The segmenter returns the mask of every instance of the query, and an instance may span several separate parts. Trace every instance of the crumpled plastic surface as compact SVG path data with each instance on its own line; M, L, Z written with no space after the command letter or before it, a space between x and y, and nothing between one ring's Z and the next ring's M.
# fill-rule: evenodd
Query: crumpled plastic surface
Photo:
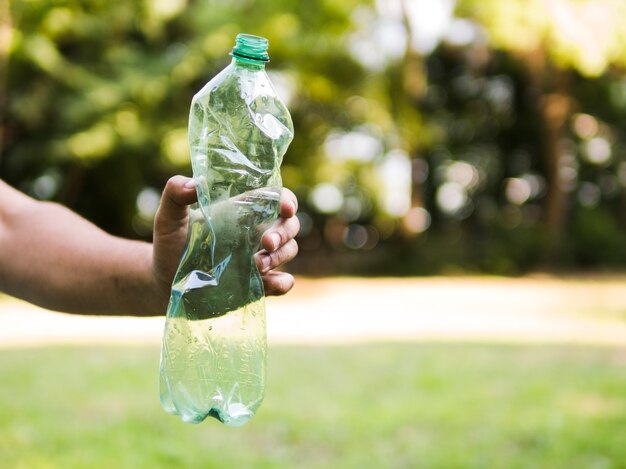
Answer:
M241 425L250 419L262 401L265 387L265 317L263 284L253 257L259 248L261 235L277 216L282 183L279 168L284 154L293 137L293 126L287 109L277 96L263 68L233 62L207 84L193 99L190 113L189 140L194 178L197 182L198 202L191 210L188 243L173 283L163 339L161 358L161 402L167 412L180 415L184 421L198 423L210 415L229 425Z

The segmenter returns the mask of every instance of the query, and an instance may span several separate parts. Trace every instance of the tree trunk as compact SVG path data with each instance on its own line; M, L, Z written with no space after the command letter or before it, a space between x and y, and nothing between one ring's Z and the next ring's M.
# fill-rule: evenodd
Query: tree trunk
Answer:
M543 127L545 164L548 187L544 211L546 231L550 238L550 249L556 249L561 239L565 226L567 206L567 196L562 178L561 165L562 150L561 143L565 135L565 125L570 113L570 98L564 95L554 93L543 96L541 108L541 116Z
M567 211L567 192L562 176L562 161L563 151L562 144L566 135L565 131L567 121L573 109L572 100L565 91L567 78L566 72L558 71L551 67L543 49L539 48L532 53L525 55L523 59L526 65L534 99L542 130L542 156L547 186L547 193L544 201L543 220L546 234L548 238L546 257L547 263L554 263L557 259L565 228Z

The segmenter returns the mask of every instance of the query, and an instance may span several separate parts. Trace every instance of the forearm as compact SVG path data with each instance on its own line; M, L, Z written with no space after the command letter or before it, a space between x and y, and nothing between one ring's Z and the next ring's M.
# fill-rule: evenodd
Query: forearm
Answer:
M113 315L155 315L164 313L167 299L156 285L152 271L152 245L144 242L127 240L111 236L67 209L57 204L38 202L25 197L17 202L17 206L4 211L0 226L0 289L10 294L47 308L73 313Z

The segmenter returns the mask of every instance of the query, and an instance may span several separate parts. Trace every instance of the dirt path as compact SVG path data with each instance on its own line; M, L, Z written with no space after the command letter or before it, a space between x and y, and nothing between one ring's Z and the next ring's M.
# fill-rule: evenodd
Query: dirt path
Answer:
M626 347L626 278L590 279L523 278L519 279L485 278L366 279L344 278L316 280L300 278L293 292L282 298L268 299L268 336L270 343L346 343L362 341L415 340L568 343ZM0 298L0 347L8 347L71 343L159 343L164 318L110 318L75 316L49 312L13 299Z

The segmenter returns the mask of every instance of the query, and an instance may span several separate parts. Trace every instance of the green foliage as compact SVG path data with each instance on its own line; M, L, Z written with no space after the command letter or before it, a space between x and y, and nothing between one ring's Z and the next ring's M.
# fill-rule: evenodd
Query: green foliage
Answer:
M0 463L1 467L150 468L188 467L193 468L352 468L459 467L526 468L619 467L626 457L621 431L626 423L626 409L623 397L626 388L621 351L608 348L548 347L424 344L380 344L332 347L277 347L270 350L267 395L258 415L246 426L232 430L212 420L192 427L161 411L156 393L158 350L152 347L72 348L0 350L0 400Z
M476 31L475 40L462 45L445 40L426 57L400 44L394 54L377 49L375 30L389 21L371 0L289 2L285 0L189 1L11 0L11 31L0 39L0 63L8 50L8 71L5 97L0 82L1 178L36 197L60 201L113 233L149 239L155 198L171 174L190 174L186 129L192 94L227 64L236 33L245 32L266 36L270 42L270 70L286 95L297 133L283 164L283 182L298 194L303 225L299 269L311 272L428 273L444 271L451 265L469 271L518 272L539 267L549 258L557 265L603 265L609 257L580 252L590 245L575 222L578 211L599 208L613 221L605 233L614 247L623 241L616 233L625 226L626 82L618 69L626 64L625 4L619 0L583 1L459 0L456 13ZM569 250L550 258L546 227L554 216L547 209L554 184L546 158L546 123L542 117L543 101L559 79L572 110L561 127L559 171L566 176L561 245ZM328 187L340 201L328 210L320 207L315 190ZM410 197L410 209L389 210L387 199L395 193ZM545 84L529 80L532 60L544 65ZM384 182L385 167L395 159L406 164L396 169L392 180ZM319 269L320 255L335 261ZM396 18L395 31L407 32Z
M579 264L592 267L603 266L613 267L623 265L626 261L626 236L617 224L611 214L601 208L580 210L575 219L573 229L573 238L576 243L573 250Z
M558 0L549 2L540 0L459 0L459 11L462 15L474 18L488 31L492 43L495 47L511 51L532 52L538 49L545 48L557 64L564 68L573 68L586 76L598 76L605 72L610 65L626 66L626 32L626 4L621 0Z
M286 163L286 184L313 184L317 178L313 169L321 166L316 150L331 126L341 119L342 101L352 92L364 73L339 44L350 27L349 16L355 2L342 2L341 7L325 1L301 3L268 1L258 5L247 2L98 2L94 1L38 2L15 1L11 4L14 25L9 71L5 155L2 161L2 176L29 192L66 203L110 230L129 235L136 215L135 199L143 186L161 188L166 178L176 172L190 173L186 136L186 123L191 96L226 64L236 33L245 31L266 36L271 42L272 70L288 69L297 83L292 113L300 131L291 156ZM55 191L37 191L36 179L48 174L60 188Z

